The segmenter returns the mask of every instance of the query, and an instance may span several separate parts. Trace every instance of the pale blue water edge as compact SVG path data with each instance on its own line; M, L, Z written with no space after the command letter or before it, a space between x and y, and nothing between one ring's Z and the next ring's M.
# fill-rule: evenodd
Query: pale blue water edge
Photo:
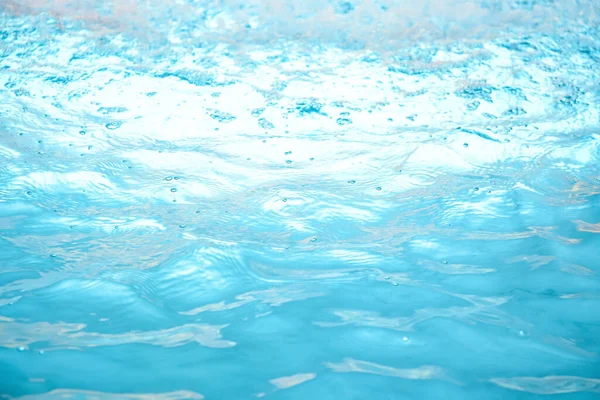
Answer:
M5 0L0 5L0 393L8 398L149 399L593 399L600 397L600 41L600 4L595 1L358 1L354 2L212 1L145 1L53 3Z

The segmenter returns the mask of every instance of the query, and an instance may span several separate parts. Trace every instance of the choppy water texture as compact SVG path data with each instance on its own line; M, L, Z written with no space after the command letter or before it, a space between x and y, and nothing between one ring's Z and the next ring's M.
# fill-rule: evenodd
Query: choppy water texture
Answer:
M226 1L54 2L5 0L1 3L0 56L0 393L12 398L245 399L531 399L538 398L593 399L600 394L600 175L599 128L600 80L599 3L595 1L376 1L338 2Z

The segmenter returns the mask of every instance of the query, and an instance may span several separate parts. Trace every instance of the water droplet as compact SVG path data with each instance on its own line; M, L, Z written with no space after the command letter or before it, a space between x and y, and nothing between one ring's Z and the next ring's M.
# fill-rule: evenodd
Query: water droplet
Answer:
M350 180L346 183L353 184L357 183L356 182L355 180Z
M288 199L287 198L283 198L282 200L283 202L287 202Z
M292 152L291 151L287 151L283 154L288 155L292 154Z
M315 242L318 240L316 239L318 238L314 237L310 239L310 242Z
M27 191L27 195L32 195L32 191Z
M479 189L480 188L476 187L475 186L474 191L479 191Z
M50 254L51 257L56 257L56 254Z
M263 140L262 143L266 143L266 140Z
M443 260L443 264L448 264L448 261L447 260Z
M199 210L196 210L195 213L198 214L202 211Z
M174 176L173 178L174 180L178 180L181 178L177 176Z
M337 124L341 126L347 125L348 124L352 124L352 120L348 118L338 118L336 121Z
M21 352L25 351L25 347L21 346L16 349L20 352Z
M293 162L290 160L286 160L286 162L285 160L286 164L290 164Z
M380 191L383 189L380 187L376 187L376 190Z
M260 118L258 121L259 126L264 129L271 129L275 128L274 124L264 118Z
M166 181L170 181L174 178L170 177L165 177L164 180Z
M467 110L472 111L474 111L479 107L480 103L480 102L476 100L466 106Z
M389 122L393 122L393 119L392 118L388 118L387 121Z
M180 223L179 228L183 229L187 227L186 226L185 224L181 224Z
M394 286L398 286L400 284L396 282L393 283Z
M120 121L115 121L107 123L106 122L105 126L107 129L114 130L120 128L122 124Z
M82 130L80 131L79 132L80 135L85 135L86 133L86 131L84 130Z
M177 192L177 189L175 188L171 188L170 191L174 193L175 192Z
M466 149L469 145L468 143L464 143L463 145Z
M119 226L114 226L114 229L117 230L119 229Z
M314 161L314 158L312 157L308 160L313 161ZM600 177L599 178L600 180Z
M249 161L252 159L250 158L245 159L248 161Z
M210 115L211 118L219 122L224 123L228 123L235 120L238 117L226 112L216 111L211 114Z

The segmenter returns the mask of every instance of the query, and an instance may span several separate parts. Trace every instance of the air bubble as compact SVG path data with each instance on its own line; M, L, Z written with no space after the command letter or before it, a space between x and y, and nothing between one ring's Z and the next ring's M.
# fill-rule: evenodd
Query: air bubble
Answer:
M292 154L292 152L291 151L287 151L283 154L288 155Z
M287 198L283 198L282 200L283 202L287 202L288 199Z
M79 132L80 135L85 135L86 133L86 131L84 130L82 130L80 131Z
M479 191L479 187L475 187L474 190L475 191Z
M174 193L178 191L177 190L176 188L171 188L170 191Z
M315 242L318 240L316 239L318 238L314 237L310 239L310 242Z
M164 180L166 181L170 181L174 178L170 177L165 177Z
M186 228L186 224L181 224L180 223L179 228L183 229Z
M285 162L286 164L290 164L293 162L290 160L286 160Z
M346 183L353 184L357 183L356 182L355 180L350 180Z
M403 342L408 342L409 338L405 336L402 338Z
M465 148L469 147L469 144L468 143L464 143L463 145Z
M378 191L381 191L383 189L380 187L376 187L377 192Z
M32 195L32 191L27 191L27 193L26 191L27 195Z
M122 123L118 121L114 121L106 124L105 125L106 128L111 130L115 130L121 127Z
M25 351L25 347L21 346L16 349L20 352L21 352Z

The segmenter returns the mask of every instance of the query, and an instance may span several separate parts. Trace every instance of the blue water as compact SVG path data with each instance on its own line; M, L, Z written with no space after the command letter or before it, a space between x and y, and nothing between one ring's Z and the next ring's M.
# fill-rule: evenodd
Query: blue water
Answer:
M276 1L70 1L4 0L0 3L0 394L7 398L48 399L594 399L600 395L600 3L594 0Z

